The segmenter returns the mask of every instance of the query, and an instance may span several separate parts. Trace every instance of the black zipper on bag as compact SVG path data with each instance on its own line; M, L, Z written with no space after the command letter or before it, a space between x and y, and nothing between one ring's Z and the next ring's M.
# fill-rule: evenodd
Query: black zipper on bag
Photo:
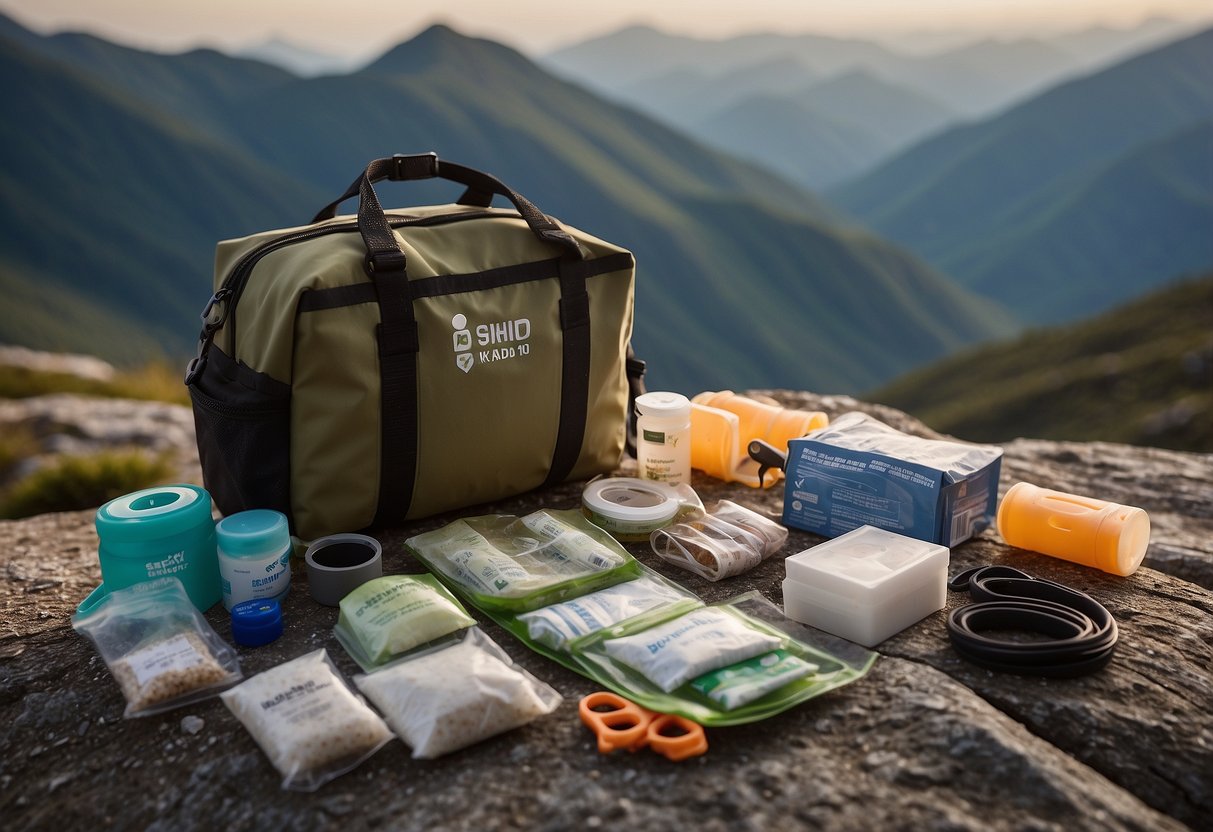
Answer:
M192 385L205 365L207 353L217 331L230 321L232 328L232 342L233 356L235 349L235 320L236 306L258 261L266 255L289 245L331 234L358 230L357 220L352 220L316 228L310 228L284 235L261 245L246 254L233 268L219 289L212 295L201 315L203 326L200 336L197 356L188 365L185 380L186 385ZM394 229L404 227L428 227L486 218L521 218L514 215L488 211L471 211L422 217L387 216L389 227ZM214 321L210 319L212 311L221 303L225 307Z

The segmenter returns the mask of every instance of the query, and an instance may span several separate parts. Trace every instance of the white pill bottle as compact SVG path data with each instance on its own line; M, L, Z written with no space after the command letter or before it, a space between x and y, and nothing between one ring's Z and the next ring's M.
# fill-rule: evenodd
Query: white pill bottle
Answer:
M650 392L637 397L635 403L638 417L636 438L639 473L642 478L674 485L690 484L691 438L691 404L687 397L677 393L665 392Z
M222 600L229 611L235 605L248 600L282 600L289 589L291 573L289 561L292 549L287 519L281 512L262 509L254 509L231 515L216 523L217 551L221 581Z

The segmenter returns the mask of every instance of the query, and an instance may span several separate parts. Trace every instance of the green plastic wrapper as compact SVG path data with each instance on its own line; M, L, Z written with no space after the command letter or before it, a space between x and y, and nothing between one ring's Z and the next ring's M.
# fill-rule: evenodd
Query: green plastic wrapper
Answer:
M570 647L580 672L626 698L656 712L678 714L704 726L722 726L744 724L765 719L865 676L878 655L866 648L786 619L781 609L755 591L704 609L720 611L737 619L743 626L779 640L775 651L816 666L816 671L790 680L748 701L746 696L713 697L709 678L725 669L739 668L747 663L723 661L719 667L666 692L640 671L613 657L604 645L612 639L633 636L669 621L669 617L657 621L645 617L586 636Z
M475 621L443 585L431 575L391 575L367 581L340 601L340 614L334 632L338 640L364 671L372 671L417 648L474 625Z
M509 613L526 612L638 577L641 565L608 534L589 522L579 510L541 510L520 518L510 515L488 515L457 520L440 529L406 539L406 545L425 565L457 593L482 610Z
M531 649L652 711L678 714L707 727L745 724L765 719L865 676L878 655L861 646L784 618L781 609L755 591L707 608L697 596L642 565L642 581L661 582L676 590L678 598L606 627L591 626L586 634L557 644L533 637L534 616L482 610ZM723 659L721 667L703 674L668 693L638 671L610 656L601 645L608 638L637 634L697 610L721 610L744 624L776 639L779 647L758 657L731 664ZM772 655L786 657L779 672L763 673L761 679L744 667ZM723 680L726 675L749 676L748 682ZM785 671L787 675L779 684L771 680ZM590 607L588 594L577 607Z

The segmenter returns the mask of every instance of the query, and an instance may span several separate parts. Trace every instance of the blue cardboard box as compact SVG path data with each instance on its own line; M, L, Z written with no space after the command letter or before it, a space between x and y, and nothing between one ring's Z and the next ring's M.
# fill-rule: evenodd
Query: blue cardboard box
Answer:
M854 412L843 415L829 426L790 442L787 456L783 524L834 538L866 524L951 548L988 527L995 517L1002 452L999 447L942 440L930 440L907 435L865 414Z

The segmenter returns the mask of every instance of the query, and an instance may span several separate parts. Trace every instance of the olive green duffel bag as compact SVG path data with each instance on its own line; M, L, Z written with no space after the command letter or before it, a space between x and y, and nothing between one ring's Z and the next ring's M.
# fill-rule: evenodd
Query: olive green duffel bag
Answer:
M206 487L224 514L257 507L284 511L301 538L394 524L608 471L617 465L624 445L630 393L635 394L644 365L629 358L635 263L628 251L556 222L494 177L426 154L377 160L308 226L272 231L218 244L214 295L207 305L198 353L187 372ZM447 179L467 187L456 204L383 211L372 183L433 178ZM358 216L334 217L338 203L358 196ZM509 199L514 210L489 208L495 194Z

